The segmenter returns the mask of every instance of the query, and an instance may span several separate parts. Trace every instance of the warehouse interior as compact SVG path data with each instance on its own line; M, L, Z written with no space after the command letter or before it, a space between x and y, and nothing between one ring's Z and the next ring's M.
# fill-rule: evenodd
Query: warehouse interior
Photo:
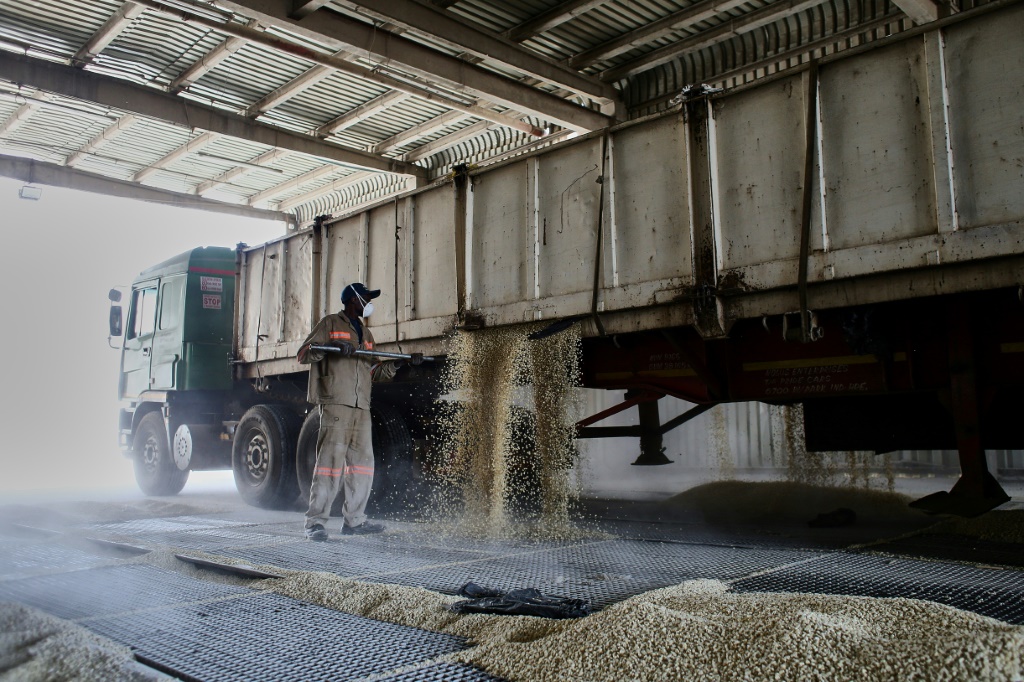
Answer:
M17 471L0 489L0 680L354 680L400 682L444 680L1019 679L1024 675L1024 450L987 446L980 467L1006 496L968 515L911 507L911 501L956 490L964 458L949 448L808 452L799 402L697 402L673 392L647 402L635 390L582 388L571 376L570 427L608 429L569 448L572 465L552 468L572 498L555 528L529 501L500 509L500 529L450 517L446 499L409 484L399 505L376 488L368 513L387 527L380 536L342 536L336 514L327 543L310 542L301 533L308 492L276 504L246 505L229 471L194 471L178 495L145 496L131 483L132 462L116 451L117 414L79 438L24 397L8 404L10 442L0 461ZM105 254L82 269L101 276L133 229L173 231L149 216L181 208L205 212L192 227L237 248L238 270L262 268L289 244L394 210L394 222L431 189L457 188L460 177L494 169L664 120L692 126L694 103L758 87L917 39L946 48L942 31L985 21L1024 26L1018 0L0 0L0 178L19 205L77 201L78 191L115 198L134 218L123 228L98 213L42 239L9 214L12 254L56 244L50 266L59 271L96 247ZM1013 216L997 228L1006 253L989 261L992 281L1011 299L1024 290L1019 268L1024 222ZM999 102L1006 119L1003 188L1024 179L1024 124L1019 101ZM115 379L74 371L73 387L40 400L78 404L81 414L96 415ZM76 305L64 282L39 284L6 314L45 330L51 297ZM593 298L549 338L566 345L606 334L598 314L596 273ZM121 265L114 285L130 298L131 278L167 255ZM394 330L382 345L402 353L439 348L399 342L396 264ZM541 404L533 387L508 389L514 413ZM788 317L752 314L753 325L785 338ZM18 435L39 425L48 443L29 459ZM461 306L449 336L485 332ZM107 349L106 302L87 332ZM336 298L340 284L324 284L312 309ZM118 465L117 474L92 474L91 458ZM1024 343L1002 343L1002 352L1016 362ZM259 375L261 323L257 318L254 370ZM61 363L41 341L38 361ZM916 74L933 68L910 59L905 67ZM1024 46L1006 51L1024 67ZM941 95L917 93L933 110ZM921 265L946 265L932 250ZM52 485L32 482L49 466ZM415 448L428 449L430 438L416 434ZM1006 196L1007 215L1021 200ZM22 354L22 339L4 348ZM67 313L68 328L85 317Z

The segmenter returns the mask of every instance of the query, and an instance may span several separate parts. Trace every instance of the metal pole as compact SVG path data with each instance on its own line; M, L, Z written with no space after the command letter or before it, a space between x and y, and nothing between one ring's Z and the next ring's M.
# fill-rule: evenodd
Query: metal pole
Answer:
M382 351L354 350L353 355L361 357L369 357L385 359L392 359L411 360L412 354L395 353ZM340 353L342 349L332 346L310 345L310 349L332 353ZM433 356L424 356L421 358L425 361L433 362L436 358Z

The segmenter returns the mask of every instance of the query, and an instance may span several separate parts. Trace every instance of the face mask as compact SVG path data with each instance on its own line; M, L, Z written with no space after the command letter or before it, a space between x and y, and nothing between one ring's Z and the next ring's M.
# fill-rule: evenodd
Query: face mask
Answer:
M363 306L363 311L361 316L364 318L368 318L372 313L374 309L373 303L365 301L353 288L353 291L360 302Z

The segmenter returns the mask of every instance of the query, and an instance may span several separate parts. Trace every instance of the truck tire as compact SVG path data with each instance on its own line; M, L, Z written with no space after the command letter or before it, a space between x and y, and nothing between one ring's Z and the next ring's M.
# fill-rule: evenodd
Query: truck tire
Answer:
M374 404L371 409L372 437L375 465L374 481L367 509L376 512L409 512L425 506L421 496L426 489L422 467L415 457L415 450L409 426L398 409L386 403ZM319 414L315 408L306 418L299 435L296 456L297 477L302 500L308 501L316 460L316 444L319 431ZM343 503L343 494L339 494L332 507L332 515L340 515Z
M382 403L371 406L372 422L372 435L375 465L375 472L372 490L368 506L372 511L403 514L426 508L428 500L423 497L427 494L422 463L417 460L415 447L409 426L399 409L387 403Z
M154 411L142 417L136 429L133 441L133 462L136 481L140 488L148 496L166 496L175 495L182 490L189 476L189 470L182 471L177 468L172 459L164 420L159 412Z
M287 408L276 405L257 405L245 412L236 429L232 447L232 468L237 490L245 501L254 506L268 508L279 508L293 501L297 493L294 452L298 417Z

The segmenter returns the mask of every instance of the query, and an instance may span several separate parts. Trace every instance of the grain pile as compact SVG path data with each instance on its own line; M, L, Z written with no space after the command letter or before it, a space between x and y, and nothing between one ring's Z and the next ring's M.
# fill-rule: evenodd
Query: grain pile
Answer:
M572 329L536 342L525 338L532 329L519 327L459 333L451 342L443 385L448 393L459 397L445 406L440 422L442 437L432 468L441 482L433 520L444 528L475 536L548 538L578 535L571 521L571 511L579 490L571 473L578 462L573 429L577 404L580 338L577 330Z
M1024 510L994 510L976 518L948 518L928 530L928 534L945 534L969 537L991 542L1014 544L1024 546Z
M18 604L0 602L0 682L61 682L67 680L106 682L113 680L142 680L153 678L140 672L130 650L74 624L45 614L40 611Z
M757 482L717 481L689 489L664 501L662 507L678 515L689 515L698 521L715 524L782 523L805 523L816 514L842 507L854 510L860 523L879 523L912 522L926 519L924 514L907 506L912 497L875 489L821 486L789 481Z
M487 641L459 657L507 679L546 682L550 680L712 680L735 679L766 680L1012 680L1020 678L1024 653L1024 629L937 604L911 600L793 594L735 594L719 581L699 580L640 595L582 620L557 622L539 639Z
M627 680L720 680L724 679L849 680L1016 680L1023 673L1024 629L938 604L916 600L793 594L743 594L730 592L726 583L704 579L642 594L583 619L562 621L525 617L453 614L446 607L458 598L409 587L361 583L325 573L296 573L283 580L265 582L268 589L350 613L469 638L471 649L444 657L478 666L513 682L579 679L595 682Z

